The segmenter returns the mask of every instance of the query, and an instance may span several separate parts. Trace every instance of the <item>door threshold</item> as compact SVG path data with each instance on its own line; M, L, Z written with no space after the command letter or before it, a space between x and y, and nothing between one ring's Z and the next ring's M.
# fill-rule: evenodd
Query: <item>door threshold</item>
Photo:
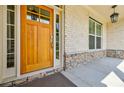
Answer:
M32 76L36 74L45 73L48 71L54 70L54 67L49 67L51 68L47 68L35 71L23 74L21 74L16 78L19 79Z
M55 69L54 67L53 67L50 68L42 70L29 73L21 75L17 77L15 77L15 78L10 80L10 78L8 81L4 81L0 83L2 86L7 86L10 85L8 86L12 85L10 86L19 84L21 83L24 82L29 82L37 78L42 78L49 75L54 74L58 72L60 72L64 69L60 68Z

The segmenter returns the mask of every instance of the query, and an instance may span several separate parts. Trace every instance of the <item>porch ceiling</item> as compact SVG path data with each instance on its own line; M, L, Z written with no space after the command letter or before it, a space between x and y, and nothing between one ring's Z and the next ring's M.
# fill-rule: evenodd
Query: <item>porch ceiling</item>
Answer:
M108 22L112 21L110 20L110 16L113 12L113 9L110 7L113 5L89 5L89 7L93 9L106 19L107 23ZM119 20L120 20L124 18L124 5L118 5L116 8L116 12L120 13L119 14Z

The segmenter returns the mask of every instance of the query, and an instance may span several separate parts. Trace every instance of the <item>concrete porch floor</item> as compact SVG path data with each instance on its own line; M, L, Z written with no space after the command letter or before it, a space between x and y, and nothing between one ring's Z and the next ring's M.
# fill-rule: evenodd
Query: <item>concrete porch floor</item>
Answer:
M32 81L23 83L15 86L18 87L76 87L76 85L74 84L63 75L59 72L60 73L57 73L47 76L43 78L37 78Z
M104 58L98 59L91 62L89 62L86 64L82 64L77 67L70 70L63 71L62 74L75 84L76 86L83 87L112 87L110 86L114 87L118 87L123 86L124 88L124 60L119 59L115 58L112 58L106 57Z

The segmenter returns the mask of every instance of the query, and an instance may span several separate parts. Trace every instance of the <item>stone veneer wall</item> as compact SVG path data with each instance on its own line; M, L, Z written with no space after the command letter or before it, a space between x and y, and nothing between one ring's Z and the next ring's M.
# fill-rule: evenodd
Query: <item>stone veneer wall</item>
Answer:
M124 50L114 50L108 49L106 54L108 54L105 56L110 57L118 58L123 59L124 59Z
M99 51L86 52L75 54L70 54L66 55L66 59L65 57L66 61L66 69L70 69L78 66L81 64L86 64L87 62L91 62L91 60L94 60L98 58L106 57L106 50L103 50Z
M81 64L87 64L87 62L93 62L91 61L99 58L108 57L110 57L124 59L124 50L112 50L108 49L110 50L106 50L94 51L84 52L84 53L70 54L66 55L66 59L65 57L66 61L66 69L71 69L75 67L77 67Z

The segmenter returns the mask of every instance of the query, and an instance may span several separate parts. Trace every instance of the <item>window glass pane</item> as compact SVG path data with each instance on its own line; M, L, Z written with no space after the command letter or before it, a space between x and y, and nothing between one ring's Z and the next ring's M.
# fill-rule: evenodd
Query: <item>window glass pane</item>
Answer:
M56 23L59 23L59 15L57 13L56 18Z
M40 9L40 14L45 16L50 17L50 12L46 10L42 9Z
M7 68L14 67L14 54L8 54L7 57Z
M98 24L96 26L96 35L101 36L101 26L102 25Z
M93 36L89 35L89 49L95 49L95 36Z
M56 33L56 41L59 41L59 33Z
M60 28L59 23L60 25L59 21L60 22L59 16L60 15L56 14L56 58L59 59L59 35L60 31L59 30Z
M56 59L59 59L59 51L56 51Z
M7 53L14 53L14 40L7 40Z
M56 47L59 47L59 42L56 42Z
M28 12L27 15L27 19L35 21L39 21L39 16Z
M40 17L40 22L45 24L49 24L50 23L50 19L45 17L40 16L42 17Z
M7 5L7 9L14 10L15 8L15 6L13 5Z
M31 5L28 5L27 8L27 10L35 13L39 13L39 8L35 6Z
M59 23L56 23L56 32L60 33L59 32Z
M14 26L8 25L7 28L7 38L13 38L14 40Z
M56 32L59 32L59 15L56 15Z
M14 12L8 11L7 12L7 23L10 24L14 24L14 23L15 19L14 21L15 15L14 17Z
M59 46L56 46L56 50L59 50Z
M97 49L101 49L101 37L96 37L96 41L97 45L96 44L97 48Z
M95 34L95 22L90 19L89 22L89 33L91 34Z

